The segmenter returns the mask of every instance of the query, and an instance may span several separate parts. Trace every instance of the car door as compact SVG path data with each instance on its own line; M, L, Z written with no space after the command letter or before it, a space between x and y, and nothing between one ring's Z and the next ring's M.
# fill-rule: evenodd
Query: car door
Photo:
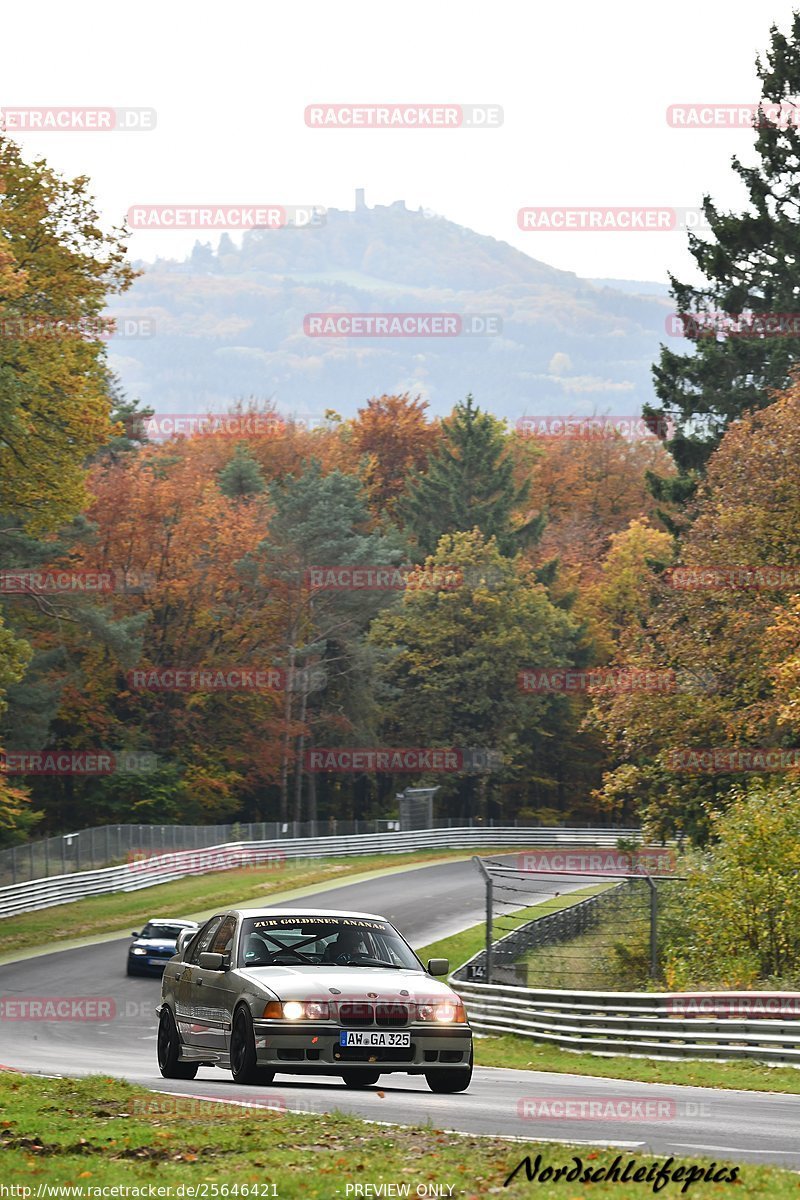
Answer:
M197 965L192 964L191 988L198 1010L203 1012L203 1021L198 1021L197 1044L220 1053L227 1051L227 1042L230 1032L234 997L231 991L231 974L229 970L212 970L199 967L199 960ZM229 964L237 921L235 915L227 915L213 933L207 949L211 952L227 955Z
M219 914L209 920L194 941L188 953L178 982L177 993L177 1015L181 1040L185 1046L205 1046L206 1031L211 1015L203 990L206 982L201 976L209 973L199 971L199 955L209 949L213 938L223 921L225 915Z

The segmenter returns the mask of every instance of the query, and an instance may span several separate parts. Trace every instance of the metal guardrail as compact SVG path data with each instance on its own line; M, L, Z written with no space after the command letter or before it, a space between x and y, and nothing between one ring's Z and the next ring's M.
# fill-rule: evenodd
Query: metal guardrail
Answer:
M182 878L189 875L247 866L279 866L287 859L294 859L407 852L427 848L465 849L490 846L494 849L519 847L571 845L598 847L615 846L619 838L640 840L639 830L496 827L489 828L476 826L386 833L244 842L238 841L219 846L144 857L122 865L37 879L0 888L0 918L70 902L91 896L136 890Z
M349 836L393 831L404 832L430 827L430 821L414 821L406 815L406 820L396 819L343 820L336 818L305 822L238 822L214 825L113 824L79 830L71 833L36 839L0 850L0 887L25 881L76 872L84 872L124 863L134 854L152 854L204 849L233 842L280 841L333 836ZM454 818L438 818L436 828L485 827L472 819ZM613 831L613 825L604 827L607 832ZM618 830L619 837L628 831Z
M516 1034L574 1051L668 1059L695 1058L720 1060L749 1059L800 1066L800 993L678 993L619 993L548 991L498 984L490 985L458 979L463 967L449 979L465 1003L471 1025L478 1034ZM735 1010L751 1012L749 1016L724 1015ZM699 1015L691 1015L694 1000Z

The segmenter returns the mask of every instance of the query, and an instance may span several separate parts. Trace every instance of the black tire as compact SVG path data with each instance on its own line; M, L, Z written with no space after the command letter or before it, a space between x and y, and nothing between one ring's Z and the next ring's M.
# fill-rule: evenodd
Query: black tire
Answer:
M165 1007L161 1011L158 1028L157 1045L158 1065L163 1078L176 1079L194 1079L197 1073L199 1063L187 1063L179 1061L181 1047L179 1035L173 1014L170 1009Z
M342 1072L342 1077L347 1087L354 1088L361 1088L373 1085L377 1082L380 1077L381 1072L374 1070L349 1069L346 1071Z
M426 1080L431 1091L435 1093L454 1093L464 1091L470 1086L473 1070L473 1053L471 1049L468 1067L439 1068L425 1073Z
M258 1066L252 1020L249 1009L242 1005L235 1012L231 1034L230 1053L230 1067L234 1082L241 1085L256 1084L268 1085L272 1083L275 1072L270 1069Z

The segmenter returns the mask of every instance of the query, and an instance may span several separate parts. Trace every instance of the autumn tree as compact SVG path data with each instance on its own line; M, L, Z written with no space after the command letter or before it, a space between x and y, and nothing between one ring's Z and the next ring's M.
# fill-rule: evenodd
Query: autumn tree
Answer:
M27 164L15 143L0 134L0 323L3 335L0 341L0 504L5 526L21 524L33 531L53 530L79 511L85 501L84 460L109 438L111 406L100 319L109 293L124 291L134 276L124 261L125 250L119 230L104 234L84 177L69 181L60 178L41 160Z
M346 431L356 453L368 458L364 481L370 500L377 512L391 512L405 490L412 471L421 472L438 440L438 424L429 422L426 415L427 403L418 397L413 399L406 393L401 395L385 395L369 400L366 406L360 409Z
M0 560L5 569L20 564L14 553L22 539L46 538L77 516L87 499L84 484L86 459L109 440L112 402L101 318L108 294L125 290L134 274L125 263L121 231L103 232L84 177L64 181L41 160L25 162L17 145L0 133ZM5 688L19 686L32 653L22 640L6 629L0 642L0 705ZM0 825L10 832L31 825L23 787L9 788L4 781L0 783Z
M542 558L557 556L564 569L575 568L574 577L586 585L593 581L613 536L628 527L630 522L645 518L657 524L656 504L647 487L647 473L657 469L666 476L673 470L667 454L656 438L628 440L616 432L608 436L565 438L525 438L541 450L530 471L532 501L537 510L547 513L547 523L537 548L537 555Z
M650 616L653 597L658 584L658 575L674 558L674 545L671 535L655 528L645 519L633 519L626 528L611 535L607 552L600 563L599 575L595 582L585 588L578 606L578 611L590 618L599 657L612 660L629 643L634 631L645 627Z
M711 460L697 500L694 519L681 544L680 560L659 576L650 613L620 643L620 654L630 665L676 672L676 687L670 692L639 691L599 699L598 716L617 764L605 779L602 796L611 807L632 803L655 831L663 834L681 830L701 841L709 835L709 812L724 808L732 786L742 778L735 770L685 770L673 752L705 748L746 750L792 748L798 736L794 703L797 574L800 569L800 477L795 466L800 457L800 384L795 384L773 404L731 425Z

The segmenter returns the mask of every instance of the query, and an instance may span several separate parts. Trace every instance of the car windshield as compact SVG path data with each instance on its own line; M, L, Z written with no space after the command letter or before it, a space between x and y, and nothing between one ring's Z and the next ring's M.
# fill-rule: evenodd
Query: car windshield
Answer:
M140 936L143 938L155 938L173 941L177 941L177 937L183 927L165 923L153 922L148 922L141 931Z
M243 921L238 963L243 966L300 965L328 966L406 968L422 970L422 965L394 928L385 921L370 918L322 916L276 916L247 918Z

